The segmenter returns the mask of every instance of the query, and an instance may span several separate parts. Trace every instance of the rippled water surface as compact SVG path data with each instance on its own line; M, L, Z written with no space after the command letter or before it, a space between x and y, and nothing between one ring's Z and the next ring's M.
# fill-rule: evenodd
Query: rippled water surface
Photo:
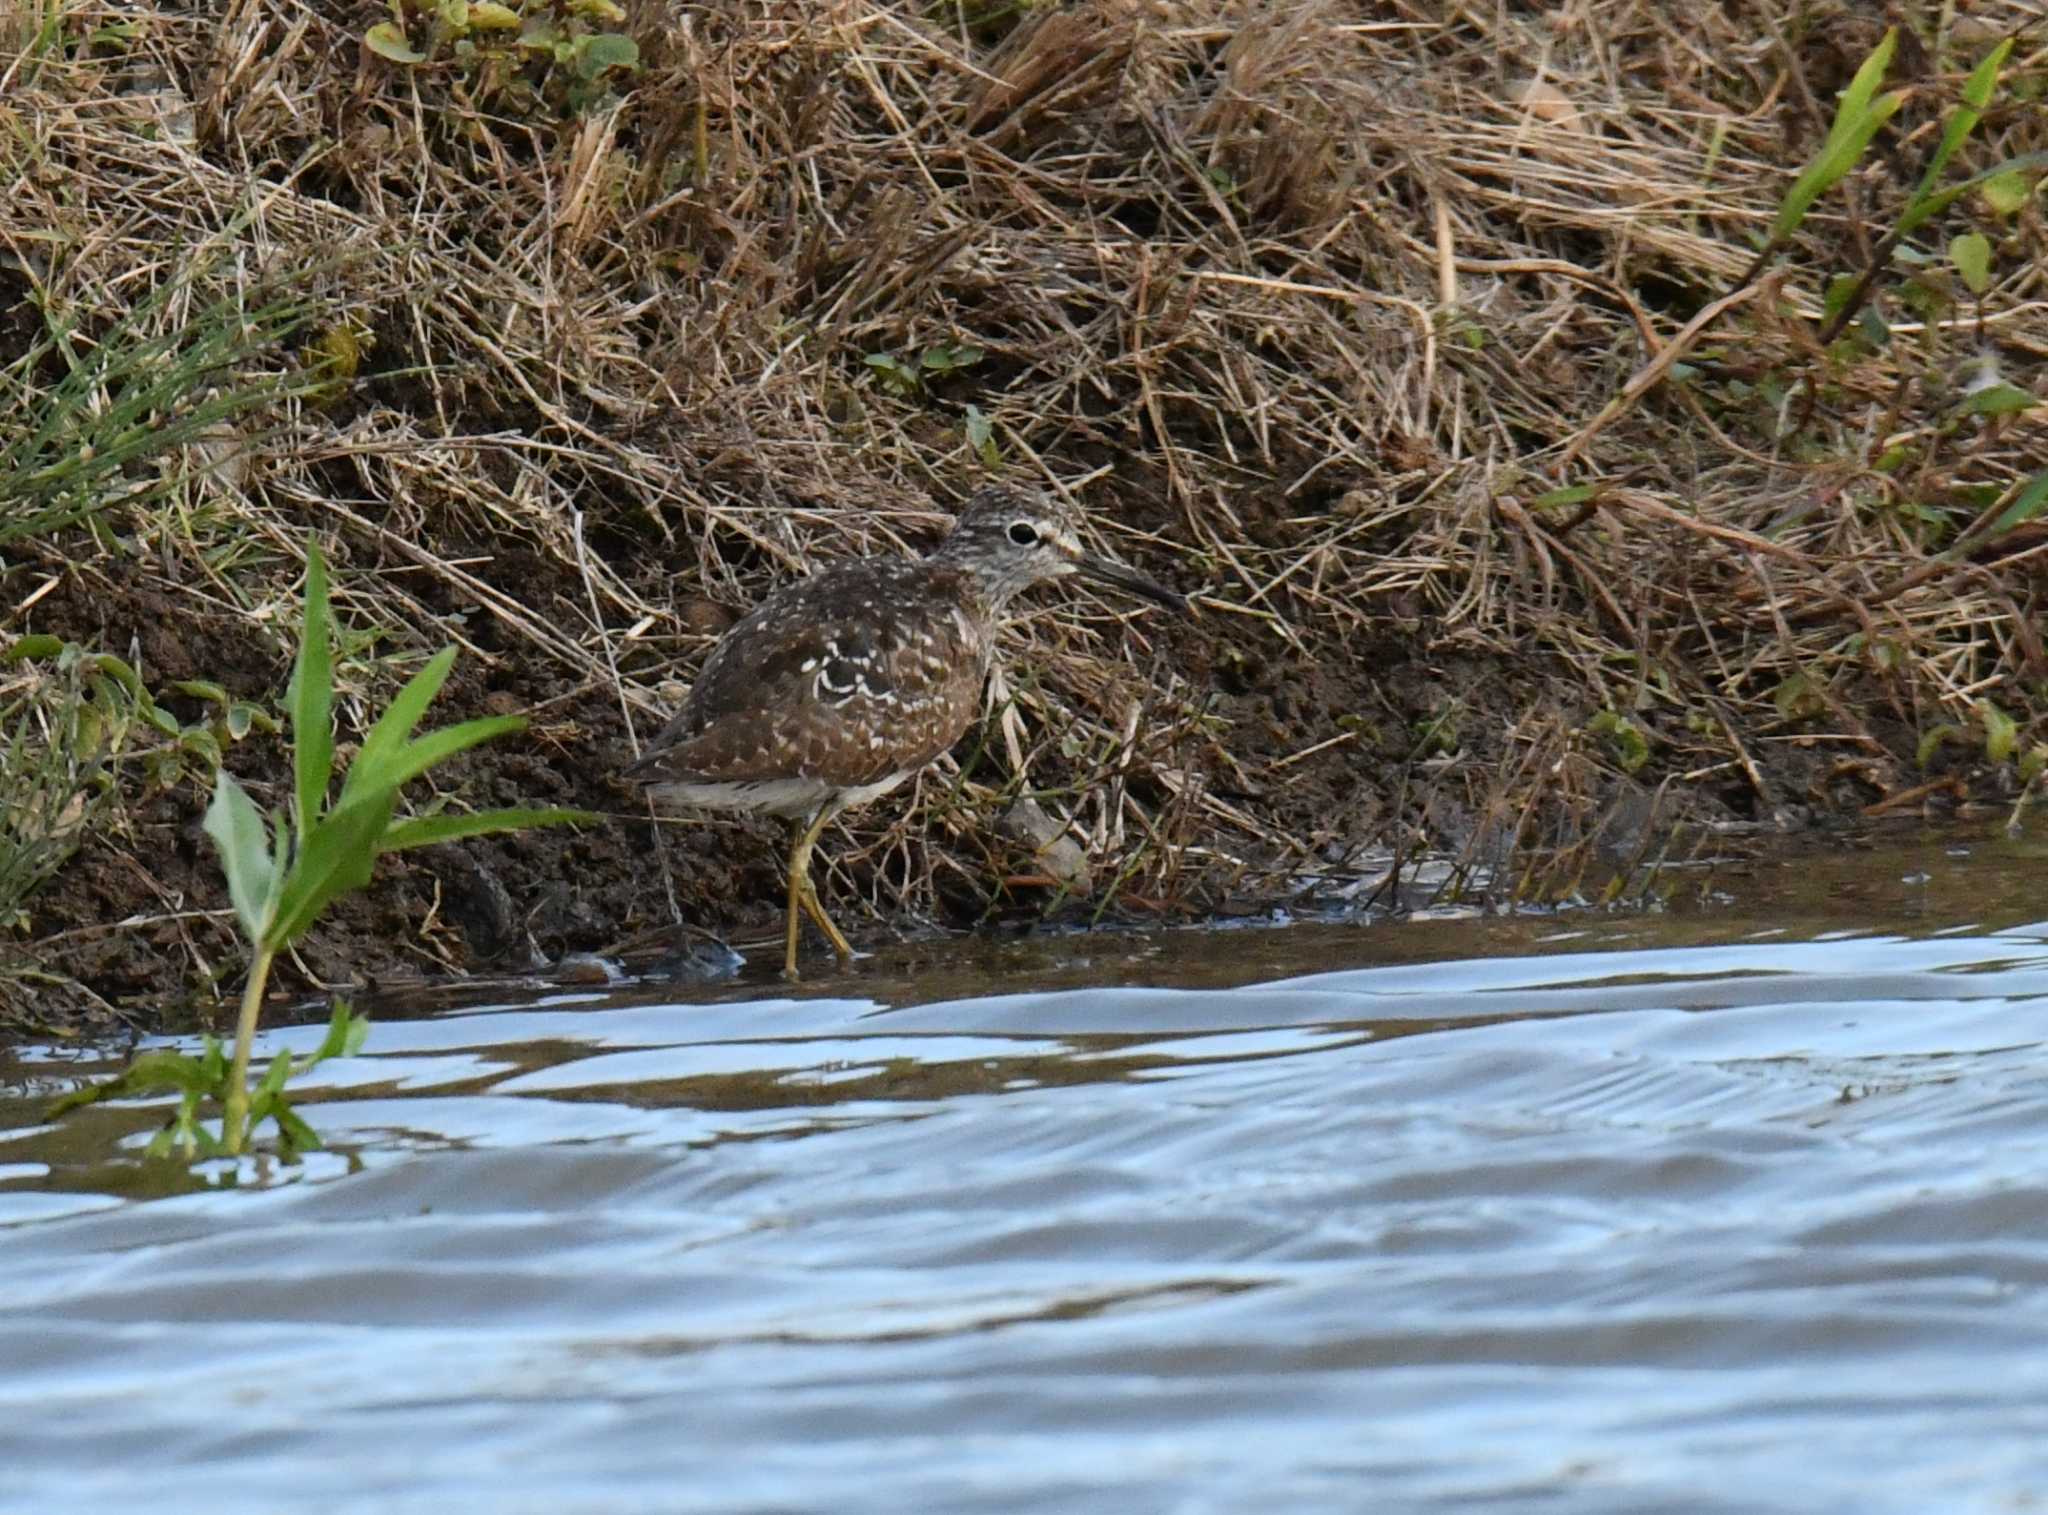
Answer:
M573 992L375 1025L367 1055L324 1067L306 1111L334 1148L291 1170L258 1161L174 1183L136 1156L162 1107L99 1108L43 1126L45 1100L100 1066L59 1048L0 1057L0 1508L17 1509L548 1511L1483 1509L1760 1512L2026 1510L2048 1500L2048 873L2034 844L1919 836L1829 848L1720 880L1721 902L1655 915L1436 921L903 948L792 996L757 980L691 1002Z

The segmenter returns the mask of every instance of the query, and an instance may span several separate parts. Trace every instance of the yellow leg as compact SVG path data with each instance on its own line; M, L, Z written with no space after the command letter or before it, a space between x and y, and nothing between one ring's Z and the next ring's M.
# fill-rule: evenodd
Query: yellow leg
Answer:
M802 917L807 916L817 924L828 938L842 964L851 960L854 954L847 940L825 912L809 875L809 861L816 842L825 827L837 812L838 807L826 805L806 824L800 824L795 833L789 861L789 872L784 979L798 981L797 954Z

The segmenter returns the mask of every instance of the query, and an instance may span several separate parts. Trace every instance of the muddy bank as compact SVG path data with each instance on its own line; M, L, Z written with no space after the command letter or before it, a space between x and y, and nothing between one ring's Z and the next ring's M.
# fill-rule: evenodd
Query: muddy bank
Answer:
M852 933L1365 905L1390 856L1450 855L1460 881L1535 900L1598 894L1613 871L1731 821L1775 827L2014 795L2048 763L2048 667L2037 625L2048 338L2035 283L2048 253L2035 170L1980 186L1889 243L1974 68L2001 63L1980 118L1942 173L1955 182L2048 150L2047 63L1982 21L1930 7L1886 34L1848 4L1421 15L1394 27L1344 6L1036 6L985 17L909 5L558 7L566 54L478 36L365 45L385 11L322 0L300 19L140 8L123 29L0 32L9 67L0 351L12 450L0 457L0 641L32 635L123 658L168 724L127 718L112 751L86 743L51 659L0 668L10 793L57 733L77 761L0 839L61 863L42 887L0 898L0 1013L27 1030L155 1018L231 991L242 961L200 818L215 756L269 804L287 792L279 717L308 541L318 537L336 573L344 744L438 646L464 649L435 721L518 711L528 732L439 771L416 805L564 804L605 812L606 824L393 857L283 964L280 990L515 967L655 940L682 920L747 942L773 934L781 906L776 828L732 819L655 828L607 778L672 706L718 632L774 584L847 554L916 551L991 476L1079 501L1101 546L1202 605L1186 627L1053 589L1008 634L1010 720L988 720L934 771L830 837L820 883ZM1870 153L1759 263L1759 237L1828 133L1838 90L1879 46L1900 101ZM1092 865L1087 889L1062 892L994 820L1027 791L1070 822Z
M1523 667L1430 662L1395 625L1370 657L1284 660L1214 610L1183 626L1150 617L1141 630L1178 686L1201 688L1201 725L1166 744L1204 791L1264 833L1234 847L1160 782L1115 775L1173 837L1089 850L1099 888L1065 897L1023 844L1005 839L995 821L1019 785L1006 772L995 712L915 791L850 816L829 845L829 894L858 939L909 931L1093 920L1173 920L1329 899L1368 876L1365 858L1396 833L1445 835L1443 804L1417 766L1444 752L1417 742L1457 686L1472 722L1505 722L1542 692L1542 677ZM617 691L515 655L463 658L433 714L434 725L482 714L524 712L531 728L437 770L434 797L466 808L560 804L604 813L603 824L480 840L384 858L371 891L345 900L303 941L281 992L454 973L540 970L568 953L620 953L643 968L691 924L743 943L775 937L781 925L783 830L773 822L719 818L655 823L611 775L634 751ZM176 1002L226 993L241 960L212 843L202 834L203 773L164 789L137 783L116 831L91 839L33 903L30 946L46 965L143 1024ZM291 651L283 636L253 636L244 617L170 608L148 582L50 562L62 585L39 601L39 626L82 645L133 649L138 665L164 684L204 676L254 704L279 705ZM1090 819L1086 788L1106 777L1035 737L1031 786L1057 815ZM255 734L230 748L227 764L263 804L277 805L290 788L289 749L281 736ZM515 559L504 586L544 619L573 616L582 585ZM1174 716L1133 672L1116 686L1142 722ZM1183 563L1159 556L1146 569L1195 590ZM200 702L169 696L165 706L187 722L204 718ZM1007 659L1012 683L1034 675L1024 646ZM1043 615L1073 614L1056 588L1042 593ZM497 643L484 618L464 630L484 650ZM932 853L957 847L966 861L936 867ZM644 710L633 719L643 737L655 722Z

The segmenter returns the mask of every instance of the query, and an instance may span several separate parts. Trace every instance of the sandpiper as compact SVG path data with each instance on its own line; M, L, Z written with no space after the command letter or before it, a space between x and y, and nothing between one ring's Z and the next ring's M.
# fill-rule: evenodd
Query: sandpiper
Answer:
M1185 614L1183 597L1082 548L1073 514L1049 497L1007 486L987 486L971 497L947 539L926 559L861 558L781 588L727 631L715 645L684 704L622 775L645 789L658 805L766 813L791 819L784 977L796 980L800 919L806 914L822 929L843 964L854 954L825 910L808 873L811 854L824 827L843 810L888 793L948 750L976 718L993 653L998 619L1013 597L1036 584L1074 573L1133 592Z

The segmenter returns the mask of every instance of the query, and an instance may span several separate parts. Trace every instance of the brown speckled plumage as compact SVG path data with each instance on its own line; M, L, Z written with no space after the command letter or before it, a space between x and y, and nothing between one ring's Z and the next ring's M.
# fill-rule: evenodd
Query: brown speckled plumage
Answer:
M738 794L723 804L717 795L664 794L667 790L808 781L830 789L862 788L921 768L949 748L972 719L992 640L978 608L971 574L930 562L873 560L841 565L784 588L734 626L713 650L682 709L650 743L647 755L631 772L662 798L717 808L759 808L775 814L805 814L817 801L751 804Z
M808 854L824 824L840 810L883 794L943 754L974 721L992 654L996 619L1012 596L1038 582L1078 572L1184 609L1179 597L1083 551L1068 513L1043 497L993 485L972 498L948 539L926 560L866 559L840 565L778 590L720 638L683 706L625 773L662 805L745 810L807 819L792 851L785 973L794 978L798 911L812 915L844 959L851 951L819 904L808 880Z

